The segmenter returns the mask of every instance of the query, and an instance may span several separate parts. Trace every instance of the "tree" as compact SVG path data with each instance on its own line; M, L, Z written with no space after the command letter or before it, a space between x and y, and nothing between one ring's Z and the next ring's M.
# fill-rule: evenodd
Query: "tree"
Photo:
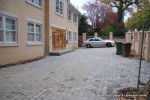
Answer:
M134 12L130 18L129 18L125 24L127 28L127 29L131 30L136 29L141 30L143 27L143 23L146 30L147 28L147 31L150 27L150 2L147 2L146 0L146 2L142 4L139 11L135 13Z
M89 31L88 28L89 24L88 26L87 17L84 15L80 15L79 18L79 27L78 25L79 29L79 36L83 35L81 34L83 33L87 33Z
M125 33L125 29L124 22L125 11L131 11L129 12L133 11L134 8L133 7L134 4L135 6L142 2L143 1L145 0L101 0L104 2L108 4L109 5L111 6L109 7L113 7L117 8L117 13L119 17L119 27L121 30L120 31L121 33ZM98 1L100 0L96 0Z
M113 12L109 12L108 16L109 14L109 16L107 20L107 23L103 26L101 34L105 36L108 36L109 34L109 32L113 32L114 35L117 36L115 35L120 35L119 32L118 20L118 16L117 13Z
M112 10L109 6L104 3L100 2L93 2L95 3L91 2L86 3L88 4L84 4L83 8L86 12L86 15L89 20L90 20L92 27L92 28L94 32L98 32L98 34L105 25L106 24L109 22L114 21L112 20L117 19L115 18L113 19L113 14Z

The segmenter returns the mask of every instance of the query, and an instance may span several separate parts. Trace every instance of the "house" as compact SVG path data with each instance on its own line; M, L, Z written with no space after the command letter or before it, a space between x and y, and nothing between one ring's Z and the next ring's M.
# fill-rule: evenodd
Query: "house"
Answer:
M78 16L80 13L70 2L70 0L0 0L0 66L19 63L41 58L45 56L45 55L49 55L50 52L58 52L68 50L72 50L78 48Z
M70 0L49 0L49 18L50 16L49 23L50 27L49 28L49 52L61 51L68 50L66 51L78 48L78 16L80 13L70 2Z
M44 56L44 50L45 46L44 41L45 34L44 21L45 17L44 10L45 6L44 5L44 0L0 0L0 66L9 64L13 64L33 59L36 59Z

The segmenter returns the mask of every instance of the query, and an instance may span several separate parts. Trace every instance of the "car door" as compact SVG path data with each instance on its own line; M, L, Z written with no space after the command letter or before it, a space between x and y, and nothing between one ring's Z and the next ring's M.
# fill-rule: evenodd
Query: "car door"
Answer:
M89 44L93 47L95 47L96 43L95 45L95 39L93 38L89 40L88 44Z
M95 39L95 46L98 47L102 47L103 45L103 43L101 39Z

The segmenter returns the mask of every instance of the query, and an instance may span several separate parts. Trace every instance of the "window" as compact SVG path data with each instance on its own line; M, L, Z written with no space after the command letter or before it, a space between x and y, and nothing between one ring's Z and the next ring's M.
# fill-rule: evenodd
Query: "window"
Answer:
M16 27L16 19L14 18L9 17L0 15L0 43L16 43L16 34L17 36Z
M88 41L95 41L95 39L91 39Z
M68 42L71 42L71 32L69 30L67 33L67 38Z
M78 35L75 31L73 34L73 41L76 42L78 41Z
M73 22L77 23L77 15L73 14Z
M63 1L61 0L56 0L56 13L63 15Z
M95 39L95 41L102 41L99 39Z
M42 0L27 0L28 2L36 6L40 6L41 8L42 4Z
M71 12L72 11L68 10L67 15L68 20L69 20L73 19L71 17Z
M30 22L28 24L28 42L35 42L33 43L41 42L41 24Z

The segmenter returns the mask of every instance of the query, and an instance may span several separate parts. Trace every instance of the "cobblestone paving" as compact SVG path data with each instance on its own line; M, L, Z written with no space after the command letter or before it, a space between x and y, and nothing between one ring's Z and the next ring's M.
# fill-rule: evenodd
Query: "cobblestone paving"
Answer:
M112 95L116 94L118 89L126 87L136 87L137 81L138 63L139 61L115 55L115 48L94 48L88 49L82 48L70 53L60 56L53 56L47 57L41 60L36 61L29 63L14 66L0 69L0 100L117 100L117 98ZM142 64L142 70L141 81L144 82L148 81L150 78L149 71L150 73L150 63L144 62ZM111 96L106 96L110 94Z

